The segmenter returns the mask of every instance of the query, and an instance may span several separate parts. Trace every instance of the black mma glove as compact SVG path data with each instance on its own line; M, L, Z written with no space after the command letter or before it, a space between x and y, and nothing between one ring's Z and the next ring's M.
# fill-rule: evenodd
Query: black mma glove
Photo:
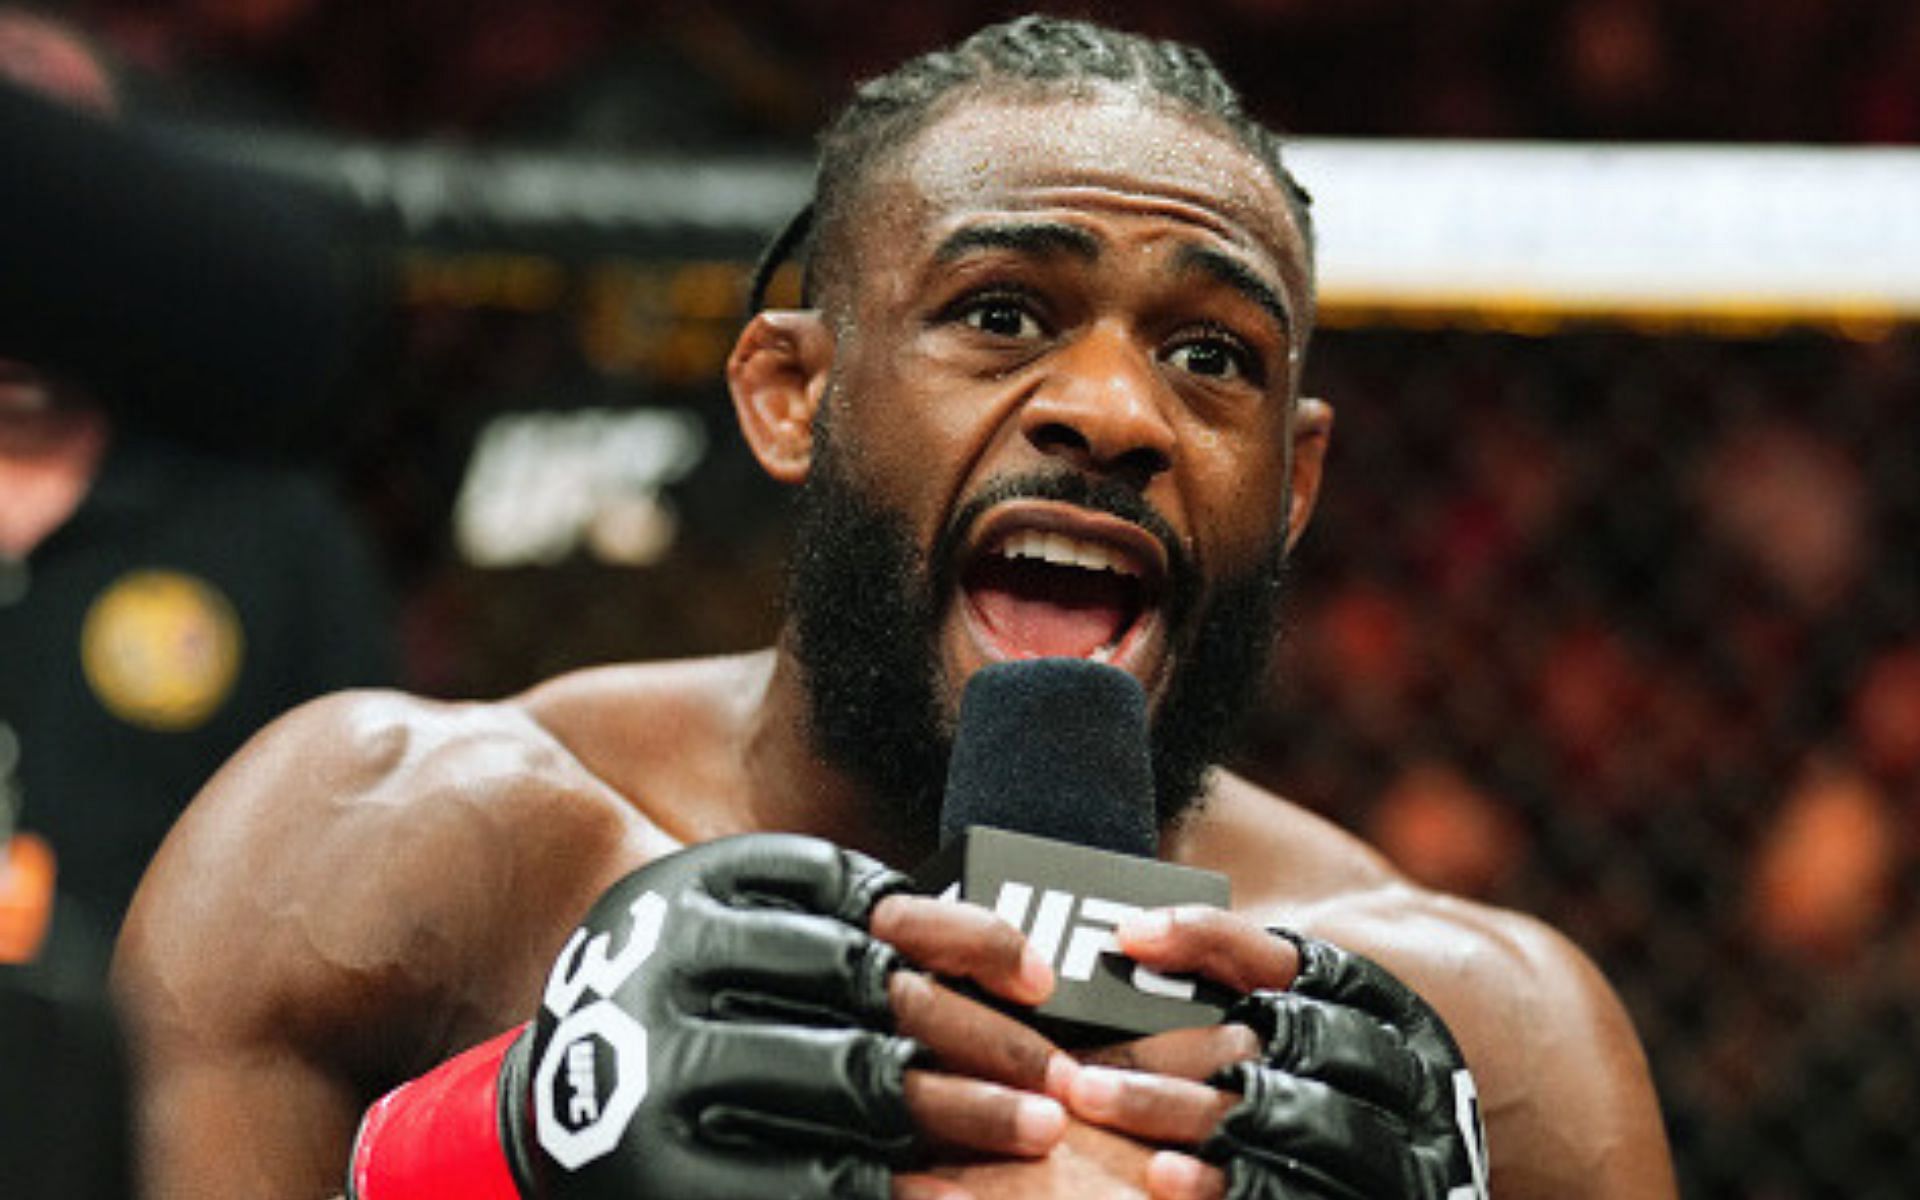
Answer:
M1282 932L1300 951L1301 971L1288 991L1256 991L1240 1001L1224 1018L1254 1028L1265 1048L1261 1061L1233 1064L1208 1082L1243 1096L1199 1150L1199 1155L1228 1173L1227 1200L1487 1200L1485 1145L1474 1084L1453 1037L1431 1006L1375 962L1327 943Z
M752 835L696 846L643 868L616 885L597 903L554 966L534 1028L507 1057L502 1119L515 1130L516 1174L540 1196L737 1200L765 1197L887 1197L892 1164L909 1151L913 1132L903 1093L904 1072L917 1047L891 1034L887 982L898 956L864 931L876 900L908 881L871 860L820 841L784 835Z
M875 902L908 882L871 859L809 837L758 833L702 844L653 862L619 881L599 900L564 948L549 977L537 1019L489 1059L484 1046L393 1093L369 1111L356 1146L350 1193L360 1200L455 1194L495 1196L507 1190L546 1200L887 1200L892 1172L914 1146L914 1128L904 1099L904 1072L919 1052L916 1042L891 1034L888 982L900 956L865 932ZM497 1142L477 1146L474 1092L497 1101Z

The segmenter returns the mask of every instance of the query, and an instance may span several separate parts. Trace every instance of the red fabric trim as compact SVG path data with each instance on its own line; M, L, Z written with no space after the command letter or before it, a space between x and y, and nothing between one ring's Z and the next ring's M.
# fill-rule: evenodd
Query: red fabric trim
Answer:
M439 1197L459 1197L463 1200L522 1200L513 1179L501 1138L498 1113L498 1080L504 1056L521 1029L513 1029L460 1054L426 1074L396 1088L367 1110L356 1138L350 1170L349 1195L354 1200L427 1200Z

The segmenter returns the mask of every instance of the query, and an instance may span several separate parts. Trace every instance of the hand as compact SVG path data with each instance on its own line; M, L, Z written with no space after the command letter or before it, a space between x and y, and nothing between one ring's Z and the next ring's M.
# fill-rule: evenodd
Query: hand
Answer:
M1014 929L983 911L903 894L905 878L862 856L810 838L751 834L697 846L643 867L610 889L574 934L553 969L534 1028L509 1053L501 1087L519 1177L539 1196L734 1200L762 1196L932 1200L966 1195L956 1184L909 1171L933 1151L954 1147L1000 1155L1043 1155L1065 1130L1065 1112L1042 1090L1064 1092L1074 1068L1049 1042L1006 1016L908 968L909 964L964 979L1015 1003L1038 1003L1051 988L1051 974Z
M1144 914L1116 931L1124 951L1157 970L1196 972L1246 993L1219 1030L1188 1030L1144 1040L1101 1056L1134 1070L1086 1069L1074 1080L1068 1096L1076 1115L1141 1138L1188 1149L1158 1153L1147 1166L1148 1191L1159 1200L1363 1200L1469 1200L1486 1197L1484 1144L1471 1077L1449 1032L1427 1003L1377 964L1324 942L1266 931L1231 912L1185 908Z

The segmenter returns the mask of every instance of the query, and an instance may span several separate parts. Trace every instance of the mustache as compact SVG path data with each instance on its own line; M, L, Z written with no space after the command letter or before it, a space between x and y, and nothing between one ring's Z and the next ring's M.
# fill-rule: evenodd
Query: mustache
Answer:
M931 561L934 596L946 595L955 581L959 551L973 526L992 508L1014 500L1040 500L1066 503L1126 520L1147 532L1161 544L1168 564L1169 606L1175 617L1188 609L1199 589L1192 561L1170 523L1135 489L1113 479L1094 478L1066 469L1052 471L1039 471L997 479L965 502L948 523L933 547Z

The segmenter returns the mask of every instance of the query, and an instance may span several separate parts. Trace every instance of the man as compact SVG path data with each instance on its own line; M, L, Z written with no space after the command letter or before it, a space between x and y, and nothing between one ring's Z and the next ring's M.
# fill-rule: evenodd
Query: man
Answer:
M48 341L70 344L77 360L60 369L0 357L0 1196L125 1199L132 1191L124 1053L103 991L112 933L154 849L192 795L259 725L301 700L350 683L385 678L384 618L370 564L335 502L303 474L213 456L155 435L171 415L148 403L145 422L121 419L135 403L109 409L78 376L117 354L110 320L77 321L46 298L47 271L64 272L76 257L111 257L110 220L90 202L129 180L106 170L89 186L86 154L63 154L61 171L19 151L22 128L53 129L38 144L112 145L95 163L110 168L120 150L117 88L98 51L80 31L38 11L0 4L0 97L33 124L0 123L6 162L4 235L37 242L40 257L1 252L0 351L27 357ZM15 210L28 194L75 215L61 236ZM115 300L141 294L116 258ZM177 292L210 286L203 258ZM128 206L148 205L152 192L129 186Z
M596 670L560 679L506 704L450 706L370 693L323 700L260 737L196 801L145 882L118 954L117 979L142 1058L146 1172L154 1196L319 1196L337 1189L351 1152L354 1194L379 1196L1474 1196L1486 1186L1461 1050L1487 1118L1491 1187L1501 1197L1667 1197L1674 1188L1645 1063L1619 1003L1579 952L1532 921L1418 891L1348 835L1208 764L1265 665L1280 565L1314 506L1332 415L1297 389L1314 306L1305 210L1263 132L1198 53L1073 22L1025 18L869 83L827 135L804 247L809 309L758 313L740 336L727 372L743 430L765 469L803 495L789 622L774 649L738 658ZM1236 907L1154 913L1121 925L1120 944L1146 967L1195 972L1248 997L1228 1023L1145 1038L1076 1062L1014 1017L1053 986L1047 964L986 910L904 894L898 875L933 851L945 754L963 684L989 662L1039 656L1097 658L1136 677L1149 699L1165 858L1226 873ZM964 977L1000 1001L985 1005L934 977Z
M114 77L81 32L36 11L0 5L0 93L78 144L59 170L26 168L6 186L9 217L56 209L77 215L57 233L37 224L10 234L47 243L30 263L8 256L0 337L0 508L0 740L16 750L0 756L0 805L0 833L22 830L10 851L50 861L38 895L19 904L45 918L58 890L59 915L32 923L47 939L64 930L100 941L99 985L110 939L151 855L195 791L263 723L316 694L391 679L395 657L382 585L362 540L335 498L307 472L204 450L175 435L202 397L114 388L121 345L105 316L71 322L56 303L20 321L17 306L42 289L67 285L63 269L114 244L113 190L130 184L110 171L116 152L134 156L137 139L107 126L121 109ZM129 262L97 307L174 302L152 322L194 326L181 301L203 287L240 299L247 290L202 259L166 278L149 278ZM76 353L56 368L18 349L70 338ZM273 196L250 192L222 195L224 203L272 210ZM210 317L199 327L209 342L245 334ZM165 214L178 222L218 224L217 208ZM283 398L236 386L235 394L270 410ZM34 936L0 959L33 957L43 938ZM245 252L237 221L221 232Z

